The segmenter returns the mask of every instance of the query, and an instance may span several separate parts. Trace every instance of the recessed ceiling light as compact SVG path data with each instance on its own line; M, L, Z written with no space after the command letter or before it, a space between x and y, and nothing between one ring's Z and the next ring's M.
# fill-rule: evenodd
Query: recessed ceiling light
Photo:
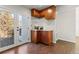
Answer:
M48 9L48 13L51 13L53 11L50 9Z

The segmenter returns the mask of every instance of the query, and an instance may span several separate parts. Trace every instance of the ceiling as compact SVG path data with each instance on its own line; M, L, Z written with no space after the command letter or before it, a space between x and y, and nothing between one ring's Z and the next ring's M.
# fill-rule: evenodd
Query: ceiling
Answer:
M39 10L46 8L52 5L22 5L26 8L30 8L29 9L35 8Z

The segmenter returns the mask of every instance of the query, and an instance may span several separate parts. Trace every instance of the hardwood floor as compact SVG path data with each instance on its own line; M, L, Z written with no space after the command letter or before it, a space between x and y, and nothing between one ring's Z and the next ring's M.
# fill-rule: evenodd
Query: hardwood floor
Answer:
M68 42L59 40L58 39L57 43L51 46L49 46L42 44L38 44L30 43L19 46L8 50L0 53L1 54L66 54L70 53L68 54L75 53L75 44L73 43Z

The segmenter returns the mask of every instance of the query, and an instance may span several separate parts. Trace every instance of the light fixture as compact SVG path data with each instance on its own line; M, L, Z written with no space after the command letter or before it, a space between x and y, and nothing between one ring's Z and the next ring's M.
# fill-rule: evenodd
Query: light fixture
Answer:
M50 9L48 9L48 13L51 13L53 11Z

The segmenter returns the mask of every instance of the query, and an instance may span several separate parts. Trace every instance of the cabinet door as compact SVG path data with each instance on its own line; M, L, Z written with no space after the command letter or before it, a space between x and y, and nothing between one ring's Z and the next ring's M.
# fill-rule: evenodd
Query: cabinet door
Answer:
M53 7L46 9L42 11L41 11L40 15L48 20L49 20L53 19L51 20L55 19L56 15L56 7Z
M33 43L37 43L37 31L31 31L31 40Z
M40 43L42 38L42 31L37 31L37 42Z
M31 15L34 17L38 17L39 19L40 15L40 14L38 10L34 9L31 10Z
M50 31L43 31L42 33L42 37L41 42L46 44L51 45L52 41L52 32Z

